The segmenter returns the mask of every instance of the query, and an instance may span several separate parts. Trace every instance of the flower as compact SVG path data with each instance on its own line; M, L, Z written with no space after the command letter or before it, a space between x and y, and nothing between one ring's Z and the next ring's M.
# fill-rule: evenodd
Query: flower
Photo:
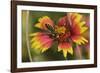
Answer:
M86 25L86 21L82 20L83 16L81 14L75 13L67 13L67 15L59 19L58 23L55 25L53 21L47 16L43 16L43 17L39 19L38 23L35 24L35 27L39 28L48 32L39 31L41 32L36 32L31 34L32 37L31 42L32 45L30 46L33 48L39 49L41 52L45 52L46 51L52 46L53 42L57 41L58 43L58 52L62 51L63 52L63 56L66 58L67 57L67 53L71 53L69 54L73 55L73 48L72 44L74 43L78 45L83 45L89 42L88 41L82 34L89 28L84 25Z

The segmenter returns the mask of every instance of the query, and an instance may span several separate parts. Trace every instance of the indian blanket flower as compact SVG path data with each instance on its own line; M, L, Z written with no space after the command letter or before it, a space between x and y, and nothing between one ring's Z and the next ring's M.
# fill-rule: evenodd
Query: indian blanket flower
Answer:
M51 18L47 16L45 16L41 17L38 21L39 22L35 24L35 28L36 27L40 29L45 31L36 32L31 34L32 39L31 40L31 45L32 43L31 47L34 48L38 49L42 52L43 52L47 51L52 45L54 41L55 43L55 40L58 44L58 52L62 52L61 51L63 52L63 56L66 58L67 57L67 53L71 54L72 56L73 54L73 48L72 44L74 43L78 45L83 45L89 42L88 41L82 34L89 28L86 25L86 21L82 20L83 16L81 14L77 13L67 13L65 16L59 19L57 24L54 24L53 20L51 20Z

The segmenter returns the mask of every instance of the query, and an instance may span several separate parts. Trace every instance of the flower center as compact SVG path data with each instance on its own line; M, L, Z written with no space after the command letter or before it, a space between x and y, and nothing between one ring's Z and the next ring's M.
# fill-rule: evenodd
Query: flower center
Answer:
M70 31L68 27L62 26L56 26L55 29L56 34L57 32L56 39L57 37L59 41L62 42L67 40L67 39L70 35Z
M63 35L66 31L66 28L63 26L57 26L56 25L55 30L58 34L62 34L63 32Z

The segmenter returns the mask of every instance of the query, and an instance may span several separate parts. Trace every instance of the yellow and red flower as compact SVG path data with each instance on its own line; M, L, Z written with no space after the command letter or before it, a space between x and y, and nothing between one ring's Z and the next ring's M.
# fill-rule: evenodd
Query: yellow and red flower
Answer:
M82 20L83 16L81 14L75 13L67 13L67 15L59 19L58 23L55 25L53 21L47 16L45 16L39 19L38 23L34 25L36 26L35 27L39 28L43 30L45 30L48 32L37 32L30 35L32 36L31 43L32 43L31 47L34 48L38 49L42 52L44 52L50 48L52 46L53 42L57 41L58 43L58 52L63 51L63 54L65 58L67 57L67 53L71 53L69 54L73 55L73 48L72 44L75 43L78 45L81 45L89 42L88 41L82 34L89 28L86 25L86 21Z

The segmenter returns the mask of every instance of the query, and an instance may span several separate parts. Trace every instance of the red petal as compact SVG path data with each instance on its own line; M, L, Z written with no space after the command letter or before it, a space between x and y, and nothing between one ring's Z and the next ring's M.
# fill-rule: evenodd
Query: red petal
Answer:
M58 24L59 25L61 26L66 25L67 19L67 17L65 16L61 18L60 17Z

